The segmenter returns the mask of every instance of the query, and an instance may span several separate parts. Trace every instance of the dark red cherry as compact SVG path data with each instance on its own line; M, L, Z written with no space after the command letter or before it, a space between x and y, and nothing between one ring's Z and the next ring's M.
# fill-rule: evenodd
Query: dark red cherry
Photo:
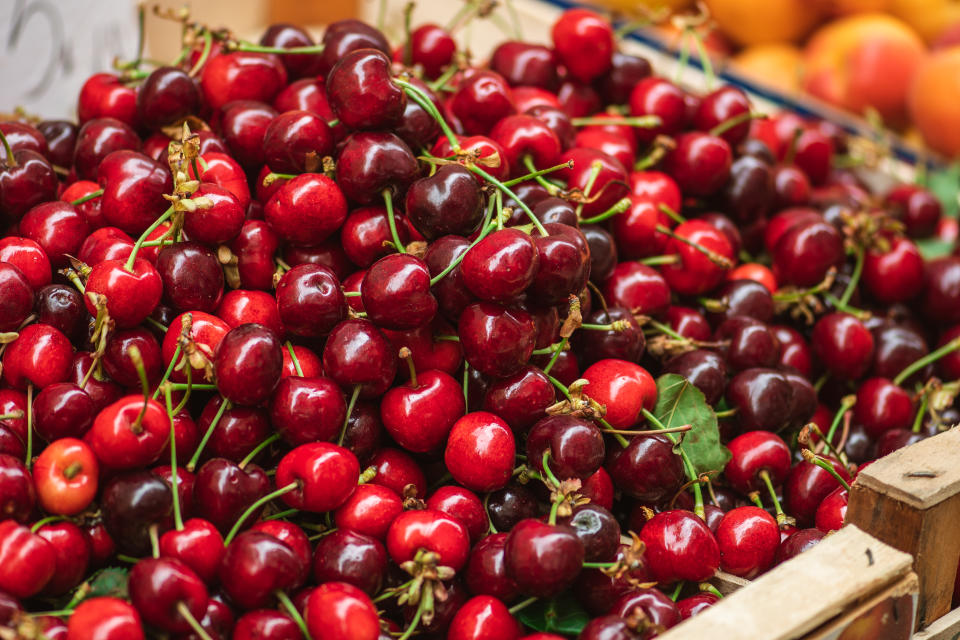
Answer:
M509 302L518 296L534 281L539 265L539 254L536 244L530 236L518 230L507 228L492 233L468 250L460 265L463 281L470 291L482 299L492 302Z
M379 592L387 571L387 553L382 543L377 539L349 530L339 529L320 539L313 554L312 569L314 578L319 585L328 582L345 582L354 586L372 596Z
M128 589L131 601L146 622L165 630L175 632L187 632L193 628L181 609L186 608L190 616L196 620L202 618L206 610L208 592L202 580L186 565L175 559L169 558L145 558L138 562L131 571L129 576Z
M537 597L549 597L562 591L572 584L581 570L585 552L583 545L570 528L562 525L553 525L534 519L526 519L515 525L508 535L505 545L504 560L507 575L512 579L522 594Z
M715 352L707 349L697 349L673 357L664 364L664 372L679 374L700 390L709 404L714 404L722 397L727 384L727 368L723 358Z
M731 85L727 85L711 92L703 97L694 117L694 126L701 131L708 131L728 121L732 118L749 113L751 107L749 99L743 91L737 87ZM746 138L750 129L750 121L745 121L728 129L720 135L732 146L736 146Z
M483 409L499 416L506 421L512 431L522 433L531 427L536 421L545 416L545 409L556 402L556 391L545 374L537 367L527 366L511 376L495 381L487 388L483 402Z
M30 472L20 460L8 454L0 454L0 469L2 473L0 477L0 486L3 490L0 511L5 518L11 518L19 522L27 522L33 513L36 502L36 493Z
M620 545L621 529L614 516L608 510L601 506L593 504L584 504L574 507L572 516L557 520L562 524L571 527L584 546L585 552L585 560L589 562L613 560Z
M668 155L665 161L666 170L675 180L684 193L703 196L717 192L729 179L732 160L732 152L728 143L723 138L699 132L689 132L677 137L676 146Z
M149 528L157 524L161 533L172 526L172 495L170 488L164 480L154 474L144 471L134 471L119 475L107 482L102 491L100 501L104 525L120 551L137 555L149 554L150 547Z
M616 486L629 495L646 503L658 503L673 495L683 483L684 477L682 461L673 451L672 442L664 436L645 436L633 438L627 448L615 450L605 466Z
M22 235L41 246L54 267L63 267L68 264L67 255L77 255L84 240L89 233L90 228L85 218L69 203L57 201L40 204L29 211L20 219L19 228Z
M34 306L34 290L20 269L4 261L0 266L0 313L0 331L12 331L17 329L33 310ZM59 329L64 329L57 323L51 323ZM40 321L49 323L49 319Z
M368 464L377 469L377 474L371 482L388 488L398 495L402 495L407 492L408 485L412 485L412 489L416 491L416 495L422 496L426 495L427 484L423 471L410 455L397 448L383 447L371 457Z
M436 313L438 305L430 290L430 273L423 261L409 254L390 254L379 260L371 266L364 277L361 287L363 305L371 321L383 328L397 330L414 329L428 324Z
M239 606L245 609L265 607L273 600L275 591L280 590L284 591L291 590L302 584L307 569L290 547L273 536L259 531L250 531L238 535L227 547L220 565L219 576L224 592Z
M826 536L826 533L816 528L796 530L780 543L775 554L775 564L780 564L813 547Z
M174 123L186 116L197 112L200 106L200 91L192 78L183 70L173 67L158 67L150 73L139 88L136 100L139 123L147 128L154 129Z
M337 183L349 200L362 204L378 202L383 198L383 192L388 188L395 197L402 196L408 187L417 177L419 170L416 159L405 142L394 134L383 132L358 132L348 138L341 150L337 162Z
M34 398L33 409L34 427L39 435L48 442L65 437L81 438L92 425L97 410L92 398L82 389L73 383L64 382L50 385L45 388Z
M808 526L814 523L816 511L823 499L840 485L834 477L821 467L805 461L801 461L794 466L783 485L784 505L785 510L797 519L798 526ZM834 460L828 460L836 472L848 482L851 482L849 472L838 462Z
M350 129L379 129L388 128L399 120L404 111L406 96L402 88L392 82L390 75L390 59L383 52L373 49L357 49L339 59L326 77L326 88L328 101L336 116Z
M824 221L813 221L797 224L788 230L776 241L772 252L774 273L779 283L796 285L802 287L809 287L821 282L829 268L840 263L843 258L842 238L834 226Z
M138 151L140 147L140 140L133 129L129 125L110 117L88 120L80 129L74 151L73 162L78 177L85 180L97 180L99 167L103 159L112 152L120 150Z
M792 387L783 374L773 369L759 368L751 368L743 371L734 376L727 387L726 397L729 404L737 408L737 423L740 429L747 431L760 430L777 431L783 428L791 417L790 412L793 393Z
M466 236L476 229L483 217L483 200L479 185L471 173L459 165L444 165L439 168L434 175L417 180L411 185L406 196L406 213L413 226L430 241L441 236L451 234Z
M255 406L269 398L279 381L282 368L281 344L275 334L264 326L255 324L247 324L230 330L219 343L214 359L214 368L217 386L221 394L235 404Z
M194 310L213 312L219 305L223 294L224 282L223 270L215 253L205 245L192 242L180 242L161 248L157 258L157 270L163 283L164 293L167 302L179 310Z
M346 317L346 303L337 278L328 268L318 265L304 264L295 267L286 273L277 284L276 295L280 318L285 328L292 334L302 336L321 336L327 334L342 320Z
M330 24L325 31L322 41L324 46L321 58L322 62L320 73L325 76L338 61L350 52L358 49L369 48L376 49L389 55L390 49L389 45L383 34L377 29L359 20L353 19L345 19Z
M545 416L530 429L527 438L527 458L531 467L544 474L544 454L549 451L547 465L558 479L577 478L584 479L597 471L604 460L605 450L602 436L598 428L591 422L569 415Z
M660 590L645 588L640 588L629 591L618 598L609 610L611 614L619 616L625 620L635 617L639 617L641 621L636 631L641 633L640 637L644 639L659 636L658 630L671 628L680 622L680 614L675 603ZM651 630L644 631L644 619Z
M516 112L511 90L504 77L493 71L481 71L472 75L460 84L450 101L450 110L461 123L465 132L469 135L486 135L495 124L503 118Z
M254 100L235 100L227 103L220 109L218 130L233 157L241 165L249 170L255 169L263 164L265 160L264 140L268 127L278 114L269 104Z
M885 203L892 206L893 212L904 224L908 235L914 238L921 238L933 235L942 216L942 206L940 202L929 190L915 185L903 184L895 187L886 195Z
M367 319L349 319L341 322L334 327L327 339L323 352L323 368L327 375L335 380L342 388L352 390L355 385L360 385L360 397L376 397L382 394L388 389L394 378L398 364L397 354L383 334Z
M831 373L840 378L856 379L862 376L870 366L874 350L874 340L870 331L853 315L841 312L834 312L821 317L815 325L811 337L812 348L823 364Z
M269 47L291 48L310 47L315 45L314 41L306 31L294 25L285 23L276 23L269 26L260 39L259 44ZM281 54L279 57L291 80L308 76L316 76L321 70L322 63L320 54Z
M204 464L197 473L194 488L194 499L196 511L200 513L222 533L227 533L249 506L269 491L269 480L261 468L254 464L248 464L242 469L228 460L221 458L213 458ZM251 522L259 512L255 512L252 518L246 521Z
M936 323L945 325L960 322L960 257L954 256L950 256L933 259L927 262L924 283L924 292L922 300L922 307L925 317Z
M281 173L300 173L310 170L316 170L323 157L333 154L334 140L332 131L323 118L310 111L297 110L283 113L273 119L267 127L263 140L265 161L273 171Z
M331 379L322 377L314 378L286 377L281 379L271 399L270 406L271 423L288 443L297 445L320 440L333 440L342 428L346 415L346 401L338 386Z
M656 316L667 310L670 304L670 289L661 273L649 266L636 262L624 261L617 264L610 276L603 283L602 292L608 305L626 308L635 314L652 315Z
M497 377L506 377L519 371L528 361L533 351L536 334L536 327L532 317L524 311L509 309L493 303L482 302L469 305L460 316L457 330L465 356L470 365L485 374Z

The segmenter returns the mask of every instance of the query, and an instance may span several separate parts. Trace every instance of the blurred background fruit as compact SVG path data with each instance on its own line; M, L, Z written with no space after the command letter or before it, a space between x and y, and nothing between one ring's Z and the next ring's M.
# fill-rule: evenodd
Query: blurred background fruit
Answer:
M737 66L740 71L759 81L787 92L798 92L802 89L803 53L801 49L795 45L787 43L770 43L750 46L744 49L732 57L731 62Z
M820 10L816 3L809 0L706 0L706 5L721 31L736 43L743 46L766 43L798 40L807 34L817 23L821 16Z
M946 156L960 157L960 73L960 45L934 52L921 64L913 80L908 99L910 116L930 147Z

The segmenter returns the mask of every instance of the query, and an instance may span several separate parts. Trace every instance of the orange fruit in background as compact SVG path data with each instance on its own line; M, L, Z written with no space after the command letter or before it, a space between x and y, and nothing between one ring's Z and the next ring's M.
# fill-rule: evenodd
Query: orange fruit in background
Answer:
M889 0L816 0L823 12L827 15L835 16L866 12L882 12L888 10Z
M906 113L906 97L913 76L925 55L925 44L909 25L887 14L857 14L830 22L814 33L806 45L804 59L804 89L813 95L857 114L863 114L867 106L876 109L888 124L904 125Z
M932 149L949 156L960 156L960 46L955 46L931 54L918 69L910 89L908 104L910 116L926 142Z
M751 78L787 92L798 92L801 88L803 56L801 49L791 44L783 43L774 43L750 46L730 59L734 69Z
M627 15L632 15L636 14L641 15L645 12L657 12L663 10L667 10L671 13L682 11L693 6L695 0L591 0L590 3L597 6L620 11Z
M705 3L711 15L725 34L738 44L745 46L774 42L795 41L805 36L821 17L821 13L817 3L810 0L706 0Z
M960 0L888 0L890 13L907 22L926 42L930 43L937 39L947 28L960 22Z

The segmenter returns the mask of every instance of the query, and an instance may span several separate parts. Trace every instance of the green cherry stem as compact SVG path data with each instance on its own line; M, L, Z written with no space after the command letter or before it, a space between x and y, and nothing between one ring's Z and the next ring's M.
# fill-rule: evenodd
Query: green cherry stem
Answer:
M783 510L778 498L769 473L766 469L762 469L759 474L760 477L766 486L772 501L774 508L778 525L782 526L786 524L788 521L787 517Z
M664 435L673 443L676 450L681 457L688 480L693 482L692 488L694 492L695 502L694 511L700 518L705 520L705 512L700 479L693 464L685 450L680 446L680 442L676 435L668 431L664 431ZM641 410L645 418L658 430L666 430L667 428L654 414L645 408Z
M39 529L48 524L61 521L67 520L67 516L57 515L52 515L41 519L36 522L29 528L32 533L36 533Z
M572 169L574 165L573 160L561 164L555 165L545 169L536 169L530 156L526 155L523 159L526 167L530 172L524 175L504 182L503 184L509 187L532 179L536 179L562 169ZM549 188L555 188L557 186L545 181Z
M850 491L850 484L837 472L833 465L821 457L815 454L808 449L802 449L801 454L804 460L821 468L828 472L845 490Z
M388 187L381 192L386 207L388 224L393 242L398 252L406 254L406 250L400 238L397 230L393 207L392 192Z
M482 177L495 186L517 203L540 233L545 237L549 235L541 223L532 212L527 204L521 199L508 187L503 183L478 166L474 165L468 165L468 170Z
M338 445L342 446L345 438L350 419L362 385L356 384L353 389L347 408L346 416L338 438Z
M960 349L960 338L955 338L929 354L915 361L902 370L893 380L894 384L900 386L912 375L926 366L955 351Z
M181 345L178 343L176 347L171 360L160 381L152 395L153 399L157 399L163 390L165 384L168 380L179 358L181 351Z
M532 158L529 154L522 157L524 165L529 171L528 176L533 179L547 190L549 194L554 196L559 193L559 187L544 178L542 174L538 173L534 164ZM518 179L503 183L508 186L512 186L512 184L524 181L518 178Z
M590 171L586 184L583 190L583 196L588 198L603 167L599 161L596 161L591 164ZM581 201L577 206L575 212L578 219L580 218L585 204Z
M699 589L704 592L710 593L720 599L724 598L724 595L713 585L709 583L701 583Z
M840 407L835 414L827 433L825 437L826 441L832 444L833 439L838 427L842 420L845 413L851 409L856 403L856 396L852 394L842 398Z
M177 612L180 614L201 640L212 640L211 636L210 636L200 623L190 611L188 606L185 601L180 600L176 606Z
M430 283L431 287L448 275L454 269L459 265L463 258L470 249L477 244L496 228L496 222L489 222L475 240L469 245L468 250L463 252L439 273L431 278Z
M102 189L98 189L87 194L77 199L70 202L71 205L75 207L85 203L89 201L99 197L103 194L104 190Z
M221 398L221 404L218 410L197 447L186 467L188 471L193 472L200 458L203 451L222 416L229 407L231 403L225 398Z
M913 433L920 433L922 428L924 415L926 414L929 402L929 398L930 394L926 393L922 395L920 405L913 423L912 430Z
M175 527L177 531L183 531L183 523L180 505L178 488L179 482L178 477L175 430L174 416L172 402L172 393L168 386L164 386L165 401L167 412L170 422L170 432L169 441L171 473L172 494L173 512Z
M254 459L262 451L276 441L281 437L279 433L274 433L256 446L238 463L238 467L242 469Z
M202 36L204 43L201 53L193 67L189 70L188 75L192 78L196 76L204 66L206 63L212 48L213 36L209 30L204 29Z
M672 601L676 602L682 590L685 585L685 581L680 581L672 593L669 597L670 597Z
M125 270L132 273L137 254L149 235L172 216L175 207L171 206L156 219L139 237L135 243L133 249L124 266Z
M254 513L261 507L272 500L291 492L295 490L299 487L299 483L295 481L260 498L250 505L237 520L224 539L223 546L227 547L231 541L235 538L243 524Z
M463 390L463 394L466 405L469 406L469 363L464 359L464 368L462 386Z
M297 357L292 343L288 340L285 345L291 358L294 367L299 377L303 377L303 371Z
M562 351L566 350L569 338L564 337L557 346L550 360L544 368L543 372L548 375L550 371L557 361Z
M259 53L268 53L282 55L313 54L322 54L325 48L323 44L317 45L294 47L289 48L275 47L260 45L245 41L240 41L236 43L235 47L231 47L232 50Z
M571 119L571 123L575 126L579 127L583 126L596 125L604 126L609 125L621 125L638 128L654 128L660 126L662 123L661 117L654 115L646 116L633 116L612 118L608 117L579 117Z
M299 611L286 593L279 589L274 592L276 597L286 611L294 620L304 637L308 640L312 640L306 624Z
M456 135L442 116L430 98L418 87L404 80L394 77L393 82L403 88L407 95L436 120L447 138L454 153L458 153L461 149L459 141Z
M611 218L624 212L631 207L632 201L629 197L624 197L604 212L592 217L581 219L579 224L595 224Z
M522 601L511 607L507 610L512 614L515 614L520 611L538 601L538 597L532 597Z
M31 470L32 464L33 436L33 413L32 409L33 399L33 384L28 382L27 389L26 416L27 441L26 444L25 465L28 471Z
M845 307L848 305L857 287L863 270L865 258L865 250L861 247L856 248L856 260L854 268L849 281L840 299L840 306Z

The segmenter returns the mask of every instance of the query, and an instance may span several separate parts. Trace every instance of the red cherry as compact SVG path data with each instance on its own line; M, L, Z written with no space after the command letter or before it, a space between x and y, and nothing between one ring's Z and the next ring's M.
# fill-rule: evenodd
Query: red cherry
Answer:
M515 462L515 448L513 434L507 424L496 415L484 412L475 412L468 414L457 420L450 432L444 455L444 462L456 481L468 488L481 493L503 488L510 479Z
M283 495L282 500L291 507L316 512L331 511L341 506L355 492L360 473L359 463L354 455L346 449L334 444L323 442L315 442L298 446L282 458L277 468L276 483L280 488L296 482L297 488L293 491Z
M135 608L123 600L113 597L93 597L81 602L70 616L67 637L71 640L143 640L145 636L140 616Z
M307 246L321 243L342 225L347 216L347 205L343 193L337 183L321 174L306 173L293 178L277 191L265 205L265 219L280 237L292 243Z
M98 294L104 297L107 311L118 328L133 328L145 319L160 301L163 288L163 283L156 269L146 260L137 257L129 271L123 260L106 260L92 267L86 286L86 292ZM97 308L88 294L84 299L88 310L92 315L97 316Z
M465 412L465 404L460 384L449 375L441 371L430 370L417 373L415 382L395 387L386 392L381 401L381 417L385 430L406 450L416 452L427 452L436 449L447 439L452 427Z
M388 487L372 484L365 484L357 487L356 491L334 512L334 520L338 528L349 530L384 541L391 522L403 511L403 501L399 495Z
M18 389L26 389L29 384L41 390L49 385L66 380L72 354L72 347L68 339L61 332L49 325L35 324L23 328L16 339L8 345L3 354L2 365L4 380L11 386Z
M525 519L515 525L507 537L504 554L506 573L517 585L519 591L525 595L540 597L549 597L561 592L573 582L581 570L584 557L584 547L571 528L565 525L549 524L536 519Z
M131 469L145 466L157 460L170 434L170 421L163 406L151 399L132 394L123 398L102 410L97 416L91 428L83 438L102 465L115 469Z
M817 509L815 516L815 523L817 528L826 533L838 530L844 525L849 497L849 493L842 485L830 493L824 498Z
M0 589L16 597L25 598L35 595L46 585L55 573L55 551L53 546L45 539L13 520L5 520L0 523Z
M772 516L762 509L752 506L743 506L729 511L722 519L716 531L716 537L720 550L720 566L722 570L745 578L750 579L765 571L771 566L780 543L780 532L776 522Z
M395 518L388 531L387 538L387 549L392 560L398 564L411 560L421 548L437 554L439 565L452 567L455 571L460 570L466 562L469 551L469 536L465 527L459 521L441 512L428 509L417 511L406 511Z
M581 82L588 83L607 72L612 64L612 56L615 49L614 36L610 23L594 12L584 9L566 10L552 27L552 38L556 54L572 76Z
M208 592L202 580L188 566L173 558L146 558L139 561L129 573L128 586L131 602L147 623L171 632L189 632L192 628L183 609L195 620L201 619L206 611Z
M380 623L375 606L365 593L352 585L341 582L329 582L323 584L313 591L307 601L305 618L308 629L313 637L334 640L376 640L380 635Z
M638 422L642 409L652 410L656 402L657 392L653 378L643 367L627 361L614 359L605 359L597 362L584 371L581 377L589 382L583 389L590 398L607 407L605 418L615 429L628 429Z
M658 582L670 583L680 580L702 581L712 576L720 565L720 551L715 537L706 524L691 512L682 510L672 510L659 513L647 522L640 532L640 537L646 546L645 556L651 573Z
M82 441L74 438L62 438L51 443L44 449L34 463L33 474L39 503L47 513L63 515L76 515L88 507L97 493L99 468L96 457L90 447Z
M277 56L270 54L262 54L237 51L217 55L208 60L203 69L200 81L206 104L213 109L219 109L229 102L237 100L258 100L269 103L287 82L287 73Z
M722 260L727 260L731 266L736 262L733 248L726 236L713 226L701 220L692 220L679 225L674 231L675 236L667 242L666 253L679 256L679 262L664 265L661 270L664 278L673 291L686 295L695 295L704 293L717 286L724 279L727 266L722 266L703 253L701 249L706 249ZM677 239L682 237L685 241Z
M134 127L137 123L137 88L124 82L116 75L108 73L97 73L89 77L84 83L79 92L77 109L78 119L81 124L96 118L114 118Z
M458 610L451 623L447 635L448 640L480 640L496 638L498 640L518 640L522 632L522 627L512 615L505 604L498 599L487 595L479 595L470 599Z
M159 538L160 556L175 558L191 569L205 582L210 583L216 576L224 549L223 538L218 530L208 521L197 517L186 521L181 531L174 529L166 532Z
M786 478L791 466L791 453L785 442L778 435L765 431L752 431L741 434L728 443L732 456L724 469L724 474L731 486L740 493L747 494L753 491L762 491L766 488L760 472L767 472L773 485L780 485Z

